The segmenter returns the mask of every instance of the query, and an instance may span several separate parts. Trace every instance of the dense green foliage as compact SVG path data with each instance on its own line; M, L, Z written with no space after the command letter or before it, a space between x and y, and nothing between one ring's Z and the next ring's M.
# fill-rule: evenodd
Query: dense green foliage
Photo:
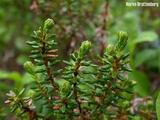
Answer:
M111 43L114 47L117 43L117 37L115 34L119 31L126 31L129 37L128 44L123 52L125 54L129 53L130 64L133 71L129 73L128 79L136 82L133 88L133 96L130 100L130 103L137 108L141 108L142 111L138 111L139 113L151 113L154 117L156 110L158 114L159 108L158 104L159 99L157 96L159 92L160 78L160 44L159 40L160 30L160 22L159 15L160 17L159 7L126 7L125 4L126 0L52 0L1 0L0 5L0 59L0 99L0 119L4 120L7 119L14 119L15 115L10 112L9 108L4 102L7 98L6 94L9 90L13 90L17 95L24 87L25 89L24 94L20 95L20 97L27 96L32 96L33 92L31 89L31 84L35 82L35 78L24 70L23 65L25 61L29 61L28 56L35 57L33 52L30 54L30 48L25 44L26 40L30 40L30 34L33 30L38 28L38 25L48 18L52 18L55 23L53 28L47 34L53 33L57 36L52 35L58 44L54 46L53 51L51 52L45 50L45 52L49 52L48 55L54 57L48 59L53 65L49 65L50 69L54 71L53 76L64 81L65 77L58 74L58 72L62 74L62 71L57 70L67 67L67 61L72 58L72 53L77 50L83 40L88 40L92 43L91 52L88 53L83 60L88 61L94 65L98 65L99 66L81 67L97 74L99 73L94 69L103 64L105 58L101 59L106 53L106 49ZM35 72L41 71L46 72L44 66L33 60L34 66L36 68ZM152 2L149 0L139 0L139 2ZM146 102L151 104L148 109L145 105ZM154 0L154 2L159 2L159 0ZM44 59L41 55L39 59ZM91 79L89 74L87 79ZM130 0L133 2L138 0ZM35 47L42 43L38 43ZM55 84L61 85L59 82ZM153 110L153 113L149 112ZM157 103L155 102L157 98Z
M33 76L34 82L29 84L30 90L25 92L24 93L24 89L19 93L17 94L12 91L6 95L10 96L6 102L10 104L12 112L16 112L18 116L22 119L28 118L29 120L33 120L44 119L42 120L64 119L68 120L73 119L89 120L98 119L137 119L137 117L153 119L154 116L148 111L143 111L143 114L137 110L136 106L132 106L131 103L134 94L133 91L133 86L135 85L135 81L128 79L128 71L131 71L129 65L128 54L124 54L124 49L127 44L128 37L127 33L123 32L118 32L118 39L116 45L109 45L105 50L104 55L97 60L97 64L90 60L86 59L86 57L91 48L91 42L87 41L82 42L79 50L71 54L69 61L63 61L67 64L63 69L57 70L54 69L54 65L57 64L58 58L55 39L55 34L51 34L50 30L54 25L52 19L47 19L41 27L36 31L35 30L31 40L26 42L32 47L30 57L32 61L28 61L24 63L24 67L27 72ZM32 90L32 94L28 94L31 92ZM136 114L136 117L133 116Z

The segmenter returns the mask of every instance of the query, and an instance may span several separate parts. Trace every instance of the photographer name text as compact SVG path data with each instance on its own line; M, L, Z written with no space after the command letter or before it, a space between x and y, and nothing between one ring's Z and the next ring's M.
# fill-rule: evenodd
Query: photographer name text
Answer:
M153 2L126 2L126 6L131 7L137 7L135 6L142 7L159 7L159 3Z

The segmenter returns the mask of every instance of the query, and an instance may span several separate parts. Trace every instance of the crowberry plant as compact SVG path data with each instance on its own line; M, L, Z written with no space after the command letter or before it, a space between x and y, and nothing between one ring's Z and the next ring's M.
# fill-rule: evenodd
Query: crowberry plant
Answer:
M128 36L126 32L118 32L118 39L116 45L110 45L106 48L103 56L98 59L96 63L87 56L92 49L92 45L90 41L87 40L82 43L79 49L72 53L69 60L63 60L63 63L65 63L65 67L62 69L55 69L55 65L62 61L58 58L58 49L56 48L57 44L55 40L55 34L51 34L51 30L54 25L53 19L47 19L41 27L37 30L33 32L32 39L26 42L31 46L31 54L30 56L31 60L24 63L24 67L26 71L34 78L34 82L29 84L29 88L32 93L33 94L29 94L27 90L23 90L18 93L11 91L7 94L9 99L5 102L10 104L12 112L16 112L21 119L38 120L101 120L105 119L114 120L123 120L134 119L134 114L131 110L131 102L134 96L133 89L135 82L128 78L128 74L131 70L129 64L129 60L128 58L129 54L125 54L124 50L127 44Z

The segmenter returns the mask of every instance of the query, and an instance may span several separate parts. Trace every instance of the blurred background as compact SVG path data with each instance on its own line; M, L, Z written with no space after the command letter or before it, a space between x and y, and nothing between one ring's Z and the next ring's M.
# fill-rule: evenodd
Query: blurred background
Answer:
M23 64L28 58L29 52L29 48L24 42L29 39L32 32L38 28L45 19L51 18L55 21L55 25L53 31L56 34L58 43L59 55L61 58L66 59L70 53L78 47L83 40L91 40L94 46L95 51L92 56L96 58L96 54L103 55L106 45L115 43L117 38L117 32L122 31L128 32L129 36L129 40L126 52L130 52L130 62L133 72L129 74L130 79L134 80L138 83L135 87L135 93L139 96L143 97L152 96L154 101L160 88L160 7L126 7L126 0L0 0L0 99L0 119L7 119L11 120L12 116L8 108L4 103L6 99L6 94L9 90L20 89L28 85L32 82L32 78L24 71ZM159 2L160 6L160 0L138 0L142 2ZM131 3L137 0L130 0Z

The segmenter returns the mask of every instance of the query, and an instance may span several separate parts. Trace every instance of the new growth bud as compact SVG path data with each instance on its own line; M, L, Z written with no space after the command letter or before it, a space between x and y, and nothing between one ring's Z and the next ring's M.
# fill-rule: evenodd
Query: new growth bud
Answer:
M52 28L54 24L54 21L52 19L48 18L49 19L45 20L44 25L44 29L48 30Z
M106 47L105 51L106 53L110 53L114 50L114 46L110 44Z
M129 35L125 32L122 32L122 31L118 33L118 42L116 46L116 50L121 51L124 49L127 44L128 36Z
M90 49L91 47L91 42L87 41L86 41L82 42L82 43L80 47L79 53L79 57L81 60Z
M28 61L24 63L24 69L29 73L33 75L35 74L35 69L34 64L30 61Z
M63 80L59 87L60 87L60 93L62 96L63 97L67 95L68 95L68 94L70 91L71 86L69 82L65 80Z
M64 93L68 92L68 90L70 87L70 83L67 81L66 81L62 84L61 88L61 92L65 92Z

